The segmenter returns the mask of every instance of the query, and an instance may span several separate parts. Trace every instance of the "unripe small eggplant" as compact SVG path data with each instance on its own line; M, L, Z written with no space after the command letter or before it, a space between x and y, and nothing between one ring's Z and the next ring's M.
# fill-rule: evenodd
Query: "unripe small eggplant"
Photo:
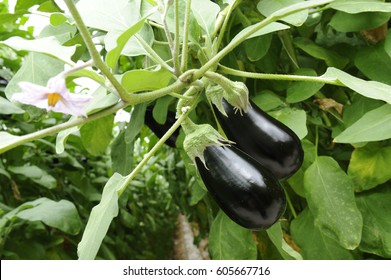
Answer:
M198 158L196 158L196 164L202 179L209 192L219 206L233 221L242 226L254 230L259 230L266 229L273 225L285 211L286 205L286 199L284 190L277 179L257 161L242 151L233 146L218 146L215 145L206 147L204 154L205 164Z
M214 107L215 114L228 139L236 143L237 147L245 152L258 161L273 173L279 179L283 179L289 177L299 169L303 161L303 152L300 140L292 130L263 111L252 102L249 103L252 105L247 108L247 113L243 112L238 112L227 101L223 99L223 106L227 115L226 117Z

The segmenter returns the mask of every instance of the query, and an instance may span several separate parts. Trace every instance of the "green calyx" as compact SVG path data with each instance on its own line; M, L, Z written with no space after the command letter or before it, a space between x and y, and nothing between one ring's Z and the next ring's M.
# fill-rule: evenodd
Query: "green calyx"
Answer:
M244 83L240 82L236 82L232 81L225 77L217 73L208 72L204 75L215 84L209 85L206 91L206 95L209 101L216 106L219 111L223 114L226 115L225 111L222 104L222 100L223 98L235 108L241 111L247 112L247 109L249 105L249 93L248 89Z
M223 136L218 133L212 126L208 124L204 124L198 125L194 123L189 119L188 119L182 123L182 127L186 135L184 140L183 145L185 151L194 163L197 157L205 164L204 155L204 151L206 147L214 145L222 146L230 144L231 142L226 140Z

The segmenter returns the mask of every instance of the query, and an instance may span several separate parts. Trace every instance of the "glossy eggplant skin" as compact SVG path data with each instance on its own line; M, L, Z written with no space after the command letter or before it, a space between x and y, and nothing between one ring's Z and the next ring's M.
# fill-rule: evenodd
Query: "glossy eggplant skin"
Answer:
M166 121L164 124L161 124L156 121L153 116L153 107L147 107L145 114L144 121L144 122L155 134L158 138L161 138L170 128L173 125L176 120L176 115L173 111L168 111ZM176 141L179 134L179 129L178 129L167 139L168 140L164 143L171 147L175 148L176 146Z
M285 193L278 180L266 169L258 162L244 152L233 146L208 146L204 152L206 168L199 158L196 158L196 164L202 179L209 192L219 206L233 221L242 226L254 230L261 230L266 229L273 225L285 211L286 205L286 200Z
M237 147L253 157L268 169L279 179L284 179L290 176L298 170L302 164L304 155L300 140L292 130L263 111L252 102L249 103L252 105L247 108L247 113L243 112L237 112L227 101L223 99L223 105L228 117L224 116L215 107L214 109L217 118L228 139L235 142Z

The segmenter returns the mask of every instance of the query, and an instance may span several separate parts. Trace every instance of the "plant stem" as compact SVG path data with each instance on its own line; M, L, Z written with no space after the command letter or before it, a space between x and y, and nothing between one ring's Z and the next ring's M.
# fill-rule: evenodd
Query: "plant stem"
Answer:
M294 208L291 200L289 195L285 189L284 189L286 197L287 203L292 214L294 218L297 218L297 214Z
M174 74L175 74L175 70L164 61L151 47L139 34L134 34L135 38L137 39L139 43L144 49L147 52L148 56L158 64L159 64L170 72Z
M77 126L85 124L103 117L112 114L125 107L130 105L122 101L113 106L92 115L87 118L80 118L74 119L64 123L60 124L38 131L25 135L17 137L15 141L6 146L5 146L0 149L0 154L16 147L23 144L54 134L66 129Z
M219 69L222 73L242 77L257 79L276 80L295 81L318 82L327 84L341 86L345 86L336 79L312 76L295 75L285 74L279 74L259 73L249 72L238 70L221 65L219 65Z
M64 0L64 1L68 8L71 14L75 21L77 27L96 66L107 78L111 83L115 89L122 100L127 101L132 103L134 100L134 95L128 93L118 80L115 78L110 69L103 61L93 42L92 38L88 30L86 25L85 25L81 16L72 0Z
M302 2L287 7L279 10L275 12L260 22L252 26L251 28L245 29L236 36L230 43L214 56L210 60L194 73L193 78L195 80L202 76L208 70L213 67L225 56L255 32L268 25L269 24L289 15L303 10L315 7L333 2L335 0L325 0L323 1L310 1Z
M122 188L118 190L118 197L120 197L130 183L136 176L140 172L143 167L156 152L165 142L180 126L187 118L190 112L195 108L197 97L193 97L191 104L187 109L188 110L183 111L179 117L166 133L162 137L154 146L144 157L141 161L126 178ZM186 92L194 91L193 86Z
M187 0L186 3L184 24L183 35L182 51L181 58L181 62L180 69L181 73L185 72L187 70L188 56L188 40L189 34L190 20L191 4L191 0Z
M174 3L175 24L174 44L174 48L172 53L174 65L174 71L177 77L178 76L181 74L181 73L179 57L180 49L180 44L179 37L180 39L179 20L179 7L178 0L175 0Z

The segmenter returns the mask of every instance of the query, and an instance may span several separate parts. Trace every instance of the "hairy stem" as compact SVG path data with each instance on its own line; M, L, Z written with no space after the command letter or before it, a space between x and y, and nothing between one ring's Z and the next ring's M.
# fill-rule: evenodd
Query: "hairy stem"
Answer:
M296 75L284 74L278 74L258 73L248 72L234 69L225 66L219 65L220 72L225 74L242 77L257 79L274 80L297 81L316 82L340 86L345 86L336 79L330 78L311 76Z
M186 0L186 5L183 34L183 40L182 47L181 62L180 69L181 73L185 72L187 70L188 56L188 40L189 34L190 20L191 4L191 0Z
M123 186L118 192L118 196L120 197L130 183L136 176L140 172L143 167L149 160L159 149L165 142L181 125L187 118L190 113L195 107L197 103L197 97L193 97L191 102L189 102L189 107L186 108L186 110L182 110L181 113L176 121L154 146L144 157L140 163L135 167L131 173L127 176ZM194 92L194 87L192 87L185 93L186 97L188 92Z
M87 118L80 118L74 119L64 123L60 124L38 131L22 136L20 136L13 142L8 145L1 148L0 150L0 154L7 151L12 149L20 145L54 134L66 129L77 126L85 124L103 117L114 113L123 108L130 105L122 101L113 106L97 113L93 114Z
M292 5L285 8L277 11L272 14L260 22L254 25L250 28L239 33L230 43L214 56L210 60L194 73L193 78L195 80L199 78L207 71L217 65L220 60L245 40L254 33L271 23L276 21L289 15L300 11L319 6L335 1L333 0L325 0L323 1L311 1L301 2L297 4Z
M115 89L122 100L130 102L133 102L133 94L129 94L120 83L114 76L110 69L103 61L93 42L92 38L89 32L87 27L84 23L83 20L74 3L73 0L64 0L64 1L68 8L71 14L75 21L77 27L96 66L107 78L111 83Z

